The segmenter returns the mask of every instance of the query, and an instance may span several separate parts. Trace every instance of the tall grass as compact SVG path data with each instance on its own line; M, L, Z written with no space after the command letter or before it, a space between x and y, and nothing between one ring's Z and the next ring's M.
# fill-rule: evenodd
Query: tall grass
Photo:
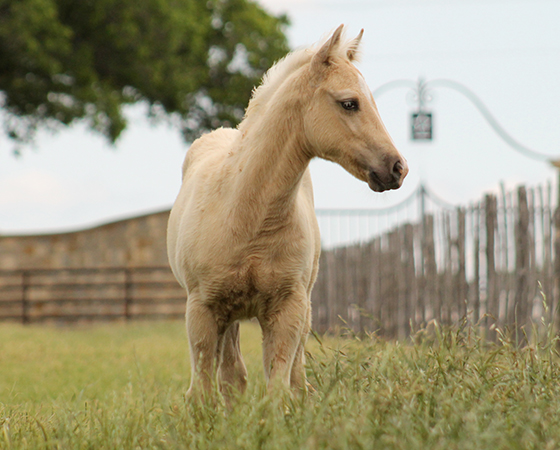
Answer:
M546 324L534 332L531 344L521 347L501 331L499 343L490 344L482 340L468 327L441 328L435 324L431 333L421 332L406 343L384 342L373 337L311 338L307 364L308 380L314 389L305 400L276 398L266 395L260 360L260 330L251 322L242 326L242 348L250 375L248 391L236 401L230 412L220 404L196 406L184 403L183 395L188 385L187 343L182 323L134 323L62 328L39 326L0 325L0 448L17 449L360 449L560 449L560 369L554 334Z

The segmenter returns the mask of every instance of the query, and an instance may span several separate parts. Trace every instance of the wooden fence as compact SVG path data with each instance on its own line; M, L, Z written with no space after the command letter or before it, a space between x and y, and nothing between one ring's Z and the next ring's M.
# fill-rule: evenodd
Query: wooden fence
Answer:
M364 243L326 250L321 255L319 276L313 292L313 326L319 333L346 327L358 332L373 331L384 337L402 339L434 319L443 324L456 323L464 317L486 329L493 325L515 328L543 318L559 323L557 310L560 303L560 216L553 213L551 189L520 187L514 192L486 196L482 201L465 208L441 209L423 214L422 219L396 226ZM12 320L28 323L47 320L64 321L151 318L183 318L185 310L185 294L174 279L168 266L163 267L30 270L0 271L0 320Z
M434 319L443 324L457 323L464 316L472 323L488 328L493 325L515 329L543 317L554 322L558 320L560 265L560 225L553 213L551 189L519 187L515 193L504 193L500 196L487 195L483 201L469 207L426 214L420 222L402 224L366 243L324 251L320 260L321 267L313 295L313 327L321 332L347 326L356 332L368 330L389 338L403 338ZM543 302L546 297L547 312Z
M70 321L105 320L153 318L183 318L185 313L185 292L178 284L167 266L160 267L118 268L42 269L0 271L0 320L11 320L26 323L49 321L66 322Z

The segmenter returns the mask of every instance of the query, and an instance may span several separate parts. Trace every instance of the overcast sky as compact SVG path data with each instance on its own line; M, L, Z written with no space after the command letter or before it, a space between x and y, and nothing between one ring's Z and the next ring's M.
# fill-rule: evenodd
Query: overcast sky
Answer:
M392 80L451 79L474 91L512 138L537 151L560 159L560 1L550 0L261 0L270 12L288 14L292 24L287 31L292 48L311 44L343 22L352 36L364 28L362 62L358 65L372 90ZM179 188L181 164L187 149L178 132L161 125L153 128L143 116L142 106L128 109L130 125L114 148L79 124L54 134L40 132L35 148L25 150L20 158L13 157L8 139L0 138L0 234L67 231L171 207ZM485 191L497 191L500 181L510 188L522 183L532 186L556 180L556 172L544 161L531 159L516 152L497 135L470 100L453 89L438 87L430 92L433 99L427 106L434 116L434 140L430 142L411 142L409 134L409 115L416 108L409 88L394 88L376 98L383 119L397 146L409 161L410 173L401 190L382 194L374 193L335 164L319 161L312 162L316 204L320 208L376 208L389 206L408 196L422 181L447 202L462 204L478 199Z

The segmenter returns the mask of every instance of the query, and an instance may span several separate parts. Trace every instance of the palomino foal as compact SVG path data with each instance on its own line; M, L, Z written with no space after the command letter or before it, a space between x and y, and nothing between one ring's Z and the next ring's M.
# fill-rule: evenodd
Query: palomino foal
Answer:
M168 230L168 252L170 264L177 279L187 292L187 330L190 346L192 375L188 396L211 391L217 373L221 392L228 398L232 388L241 391L245 390L247 373L239 348L239 320L256 317L262 329L264 370L269 387L273 381L305 392L304 347L310 327L310 295L317 274L320 249L320 236L314 209L312 186L308 166L311 159L317 157L335 162L377 192L400 187L408 171L406 160L399 154L381 120L376 105L363 77L353 65L362 34L350 41L342 40L342 26L321 46L297 51L286 56L267 73L261 86L255 90L244 119L237 129L218 129L196 140L188 151L182 168L183 183L170 215Z

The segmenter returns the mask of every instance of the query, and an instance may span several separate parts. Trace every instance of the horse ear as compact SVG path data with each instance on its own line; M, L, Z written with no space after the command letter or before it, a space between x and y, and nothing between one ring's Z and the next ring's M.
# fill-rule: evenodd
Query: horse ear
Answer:
M347 50L347 56L350 61L353 61L357 59L359 55L359 46L365 29L361 29L360 33L358 35L355 39L351 41Z
M330 65L330 60L333 54L333 50L337 47L340 42L341 36L344 26L345 25L340 25L335 31L331 37L319 50L314 56L311 63L314 68L318 68L324 65Z

